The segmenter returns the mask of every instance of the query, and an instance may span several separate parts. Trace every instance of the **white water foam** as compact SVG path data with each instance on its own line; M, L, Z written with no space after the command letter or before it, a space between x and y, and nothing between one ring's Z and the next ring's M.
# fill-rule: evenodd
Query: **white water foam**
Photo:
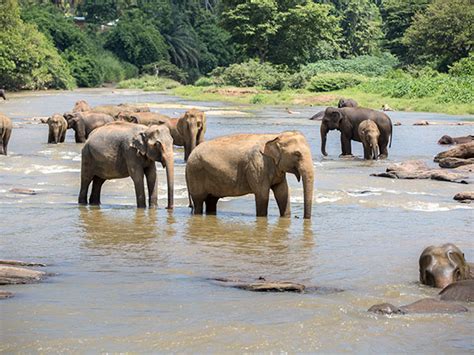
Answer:
M30 168L25 170L24 173L26 174L30 174L33 172L39 172L43 174L52 174L68 172L80 172L80 169L76 169L67 167L68 166L54 165L46 166L33 164Z

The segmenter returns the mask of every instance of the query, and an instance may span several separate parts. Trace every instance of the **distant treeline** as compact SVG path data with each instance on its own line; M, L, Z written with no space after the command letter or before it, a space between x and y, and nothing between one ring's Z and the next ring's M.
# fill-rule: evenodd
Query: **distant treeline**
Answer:
M311 79L303 76L330 65L336 65L334 72L343 72L344 62L367 64L368 60L354 61L355 57L378 57L388 61L391 66L411 71L426 67L445 73L460 59L468 57L473 48L474 5L468 0L204 0L1 0L0 8L0 86L9 89L26 89L94 87L146 74L165 76L183 83L193 83L199 78L212 72L214 78L236 63L257 63L250 65L270 65L287 74L285 83L276 86L298 86L299 81ZM456 69L469 72L472 68L472 55L462 68ZM364 75L375 76L378 68L373 66L374 73L364 71ZM339 80L348 80L339 74ZM347 72L359 72L353 68ZM315 87L325 84L313 83Z

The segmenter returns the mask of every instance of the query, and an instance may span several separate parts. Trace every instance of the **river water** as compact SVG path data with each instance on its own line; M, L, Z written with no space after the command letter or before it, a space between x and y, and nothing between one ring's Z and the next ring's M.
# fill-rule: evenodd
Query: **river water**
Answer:
M412 315L387 317L366 313L371 304L387 301L397 305L436 295L437 290L418 285L418 256L427 245L453 242L463 250L467 258L474 262L473 205L458 204L451 198L458 192L472 189L468 185L422 180L398 180L370 177L370 173L384 171L388 163L410 159L422 159L428 162L443 148L435 143L444 134L455 136L473 134L473 126L411 126L419 119L460 120L453 116L417 113L389 113L393 121L401 121L403 125L394 128L393 144L387 161L340 160L339 134L331 132L328 137L328 158L323 159L319 151L319 123L307 120L319 109L291 107L295 114L290 114L280 107L251 108L212 102L190 102L169 95L122 90L100 89L13 95L9 101L0 103L0 111L13 118L15 126L9 146L10 156L0 156L0 258L29 260L48 264L47 271L57 274L43 283L2 288L16 293L16 297L0 302L0 351L5 352L98 352L154 352L158 351L191 352L312 352L474 352L474 317L472 312L460 315ZM184 174L183 149L175 150L175 211L166 211L166 181L163 169L158 166L160 190L158 210L136 210L133 183L129 178L104 183L101 207L79 207L76 202L80 183L80 144L75 144L73 132L68 131L65 144L47 145L48 125L30 124L22 118L68 111L79 98L93 105L115 103L158 103L164 105L160 112L175 116L185 111L180 105L197 105L209 109L207 139L231 133L272 132L297 129L305 134L311 146L315 171L315 191L312 220L279 218L275 201L271 198L268 218L256 218L253 196L220 200L217 216L192 216L188 208ZM254 293L220 286L207 280L213 276L251 280L260 276L275 280L290 280L307 284L343 288L344 292L329 294ZM302 185L290 176L292 216L303 217ZM11 188L31 188L39 193L33 196L12 194ZM362 157L362 145L354 142L353 153ZM229 110L246 112L246 116L221 111Z

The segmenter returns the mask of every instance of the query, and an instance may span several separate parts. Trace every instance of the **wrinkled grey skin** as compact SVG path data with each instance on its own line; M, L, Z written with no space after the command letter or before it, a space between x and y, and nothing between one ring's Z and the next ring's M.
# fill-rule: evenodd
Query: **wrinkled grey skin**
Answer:
M470 135L459 137L452 137L448 135L444 135L438 140L438 144L443 145L461 144L468 143L474 140L474 135Z
M338 108L349 107L358 107L358 103L354 100L353 99L349 99L341 98L338 103Z
M430 286L443 288L439 295L439 299L435 299L429 298L420 300L410 304L398 307L388 303L376 304L367 311L379 314L433 313L451 313L468 312L467 308L451 301L466 302L474 302L474 281L469 264L464 260L464 255L460 249L453 244L448 243L441 246L430 246L424 249L419 259L420 273L420 283Z
M324 156L327 156L326 145L327 133L331 130L338 129L341 133L341 148L342 152L341 156L351 156L351 140L361 142L358 131L360 123L366 120L370 120L375 122L380 132L380 135L378 143L380 151L379 159L388 157L388 151L389 141L391 147L392 131L392 123L390 119L385 113L370 109L356 107L356 108L349 107L339 108L328 107L325 111L320 130L321 136L321 151Z
M114 118L109 115L101 113L91 112L79 112L75 113L65 113L64 116L68 124L68 128L75 130L75 139L76 143L84 143L87 139L93 130L102 126L108 123L114 122Z
M314 177L314 172L310 148L303 134L296 131L289 131L278 134L241 134L226 136L202 143L194 149L189 157L186 167L186 179L194 214L203 214L203 204L206 203L206 214L215 214L218 200L222 197L255 194L256 216L267 216L270 190L272 190L276 200L282 217L290 217L290 199L286 173L291 173L303 181L304 207L304 218L311 219Z
M54 114L54 115L48 118L47 123L49 127L48 141L49 145L51 143L55 144L59 143L63 143L65 140L66 133L68 126L66 119L62 115L58 114Z
M7 155L7 151L8 145L12 130L12 121L5 115L1 113L0 114L0 155Z
M166 168L168 191L168 209L173 209L174 173L174 167L172 139L167 127L163 125L157 125L147 126L120 121L98 128L90 137L82 149L81 186L78 200L79 204L87 204L88 186L93 182L89 203L95 205L100 204L100 198L101 188L105 180L129 177L134 181L137 207L142 208L146 207L146 201L144 183L144 175L146 178L149 196L149 207L157 206L157 195L158 191L155 161L161 162L162 166Z
M364 120L359 126L359 130L358 132L364 148L364 159L369 160L374 159L375 161L378 157L379 153L378 139L379 141L380 132L377 126L374 121L368 120Z
M7 100L6 95L6 93L4 89L0 89L0 97L4 99L5 100Z

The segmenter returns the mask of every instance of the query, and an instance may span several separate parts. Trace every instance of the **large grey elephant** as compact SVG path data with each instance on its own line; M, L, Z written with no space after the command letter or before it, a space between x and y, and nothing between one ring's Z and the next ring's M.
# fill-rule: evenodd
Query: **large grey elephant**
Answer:
M62 115L58 114L54 114L54 115L48 118L47 123L49 127L48 143L53 143L55 144L64 142L68 126L66 119Z
M290 199L286 173L293 173L298 179L303 178L304 208L304 218L311 218L314 176L313 165L310 148L303 134L297 131L287 131L279 134L242 134L226 136L202 143L196 147L190 155L186 167L186 179L194 214L203 214L203 204L206 203L206 214L212 214L216 212L217 203L220 198L231 196L242 196L250 193L255 195L257 216L267 216L270 189L272 190L278 205L281 216L290 217Z
M380 132L375 122L370 120L366 120L360 123L358 132L364 148L364 159L368 160L372 159L376 160L378 158L379 152L378 139L379 141Z
M388 155L388 151L389 141L391 147L392 133L392 123L390 119L385 113L365 108L353 107L337 108L328 107L325 112L320 129L321 139L321 151L324 156L327 156L326 147L326 143L327 133L331 130L338 129L341 133L341 148L342 152L341 156L352 155L351 150L351 140L361 142L359 135L359 127L360 123L366 120L370 120L375 122L380 132L380 135L378 143L380 151L380 157L385 159Z
M8 145L12 130L12 122L10 118L9 118L5 115L1 113L0 114L0 155L7 155L7 151Z
M122 111L117 116L117 120L127 121L127 122L146 125L148 126L150 125L157 124L155 125L166 124L170 119L170 117L154 112L140 112Z
M150 109L146 106L133 105L129 104L109 105L101 105L92 107L84 100L80 100L75 103L72 111L73 113L82 112L91 112L104 113L116 118L120 112L128 111L131 112L150 112Z
M87 139L93 130L102 126L108 123L114 122L114 118L111 116L106 114L93 112L80 112L76 113L65 113L64 117L66 120L68 125L68 129L70 128L75 131L75 139L76 143L84 143Z
M137 207L142 208L146 207L146 202L144 184L144 176L146 177L149 196L149 207L157 206L157 194L158 190L155 161L159 161L166 170L168 190L168 209L173 209L173 197L174 183L173 179L174 171L173 148L171 136L167 127L163 125L146 126L124 122L115 122L99 128L87 141L82 150L81 185L78 202L82 204L87 204L87 197L89 185L93 182L89 204L100 204L100 198L101 188L105 180L129 177L134 181Z

